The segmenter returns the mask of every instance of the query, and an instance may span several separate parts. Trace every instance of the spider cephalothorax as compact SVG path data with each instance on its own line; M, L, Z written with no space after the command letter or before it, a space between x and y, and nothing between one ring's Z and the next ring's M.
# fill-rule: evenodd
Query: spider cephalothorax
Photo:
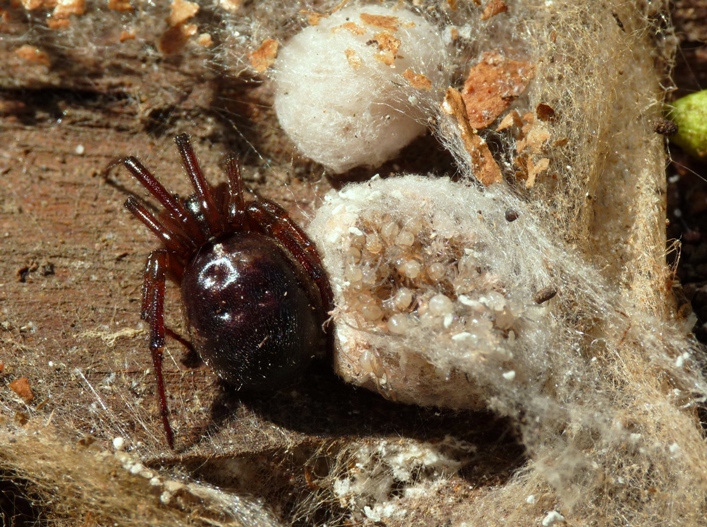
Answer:
M150 324L150 347L157 380L162 418L169 446L173 447L173 435L169 421L162 371L162 351L168 334L191 346L226 382L237 389L264 390L281 386L302 372L313 357L325 353L323 323L333 304L332 292L315 246L302 229L293 222L281 207L262 198L245 203L239 163L233 156L227 162L228 186L226 192L217 192L205 181L187 134L180 134L174 139L196 193L183 201L169 193L137 159L131 156L121 160L124 165L166 210L156 217L135 197L129 197L124 205L163 242L164 248L149 253L144 275L142 317ZM168 276L180 286L191 345L164 326L165 281Z

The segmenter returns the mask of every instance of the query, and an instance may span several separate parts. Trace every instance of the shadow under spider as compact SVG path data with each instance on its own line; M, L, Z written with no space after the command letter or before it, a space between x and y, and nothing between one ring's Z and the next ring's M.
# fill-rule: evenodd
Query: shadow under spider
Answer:
M444 441L448 435L476 446L476 454L471 454L458 475L476 483L501 484L526 462L525 450L511 421L489 412L427 408L390 401L377 394L345 383L333 373L326 363L319 361L312 365L306 374L294 384L272 393L239 393L221 382L218 394L212 404L208 423L191 431L186 448L191 449L224 429L237 420L240 408L285 429L299 432L323 440L333 440L349 438L382 437L405 438L435 443Z

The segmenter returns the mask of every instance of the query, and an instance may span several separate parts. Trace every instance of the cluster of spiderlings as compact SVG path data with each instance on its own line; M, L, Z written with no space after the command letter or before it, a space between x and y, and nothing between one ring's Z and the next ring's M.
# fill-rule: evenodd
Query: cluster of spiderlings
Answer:
M344 278L348 284L343 293L350 313L356 313L358 329L383 331L393 335L405 336L413 328L422 328L446 335L453 341L466 341L471 344L492 332L508 337L519 330L516 326L518 306L507 300L504 287L485 261L482 242L470 246L468 236L465 241L435 235L429 222L418 216L400 221L385 213L374 213L349 228L349 245L344 262Z

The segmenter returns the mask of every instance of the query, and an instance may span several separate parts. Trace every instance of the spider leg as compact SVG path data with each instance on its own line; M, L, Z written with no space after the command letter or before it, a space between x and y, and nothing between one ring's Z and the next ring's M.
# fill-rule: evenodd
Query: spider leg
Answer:
M334 309L333 293L321 260L317 252L316 247L303 230L290 219L285 210L274 203L262 198L249 204L246 210L248 216L253 220L253 224L258 226L258 230L274 238L284 246L304 268L307 273L316 284L320 292L323 310L328 314Z
M144 275L142 311L142 318L150 324L150 349L154 368L157 380L158 395L160 404L160 410L169 448L174 449L174 438L168 415L169 415L165 392L163 372L162 373L163 350L165 343L164 305L166 272L169 266L169 254L167 250L162 249L151 252L147 260Z
M205 241L205 237L195 220L189 214L180 200L168 192L165 188L155 177L137 158L130 156L121 160L123 164L131 173L165 208L170 216L175 220L177 225L184 230L186 238L194 240L197 246Z
M156 235L164 244L166 248L183 258L190 252L192 243L177 231L172 229L166 224L157 218L135 197L131 196L126 201L124 206Z
M191 144L189 135L185 133L175 136L175 141L183 162L184 167L189 177L196 192L200 207L208 225L209 233L205 233L207 238L211 236L217 236L224 231L221 218L213 196L211 188L205 179L195 153Z

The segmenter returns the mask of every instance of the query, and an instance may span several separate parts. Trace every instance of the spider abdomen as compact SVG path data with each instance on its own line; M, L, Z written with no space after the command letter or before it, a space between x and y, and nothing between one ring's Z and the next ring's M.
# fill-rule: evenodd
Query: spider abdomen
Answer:
M218 373L221 378L238 389L255 390L273 389L287 384L306 368L314 355L322 355L324 344L321 307L314 292L304 288L301 273L276 242L266 236L252 232L226 234L204 245L188 263L181 284L182 294L188 328L194 347L203 360Z

